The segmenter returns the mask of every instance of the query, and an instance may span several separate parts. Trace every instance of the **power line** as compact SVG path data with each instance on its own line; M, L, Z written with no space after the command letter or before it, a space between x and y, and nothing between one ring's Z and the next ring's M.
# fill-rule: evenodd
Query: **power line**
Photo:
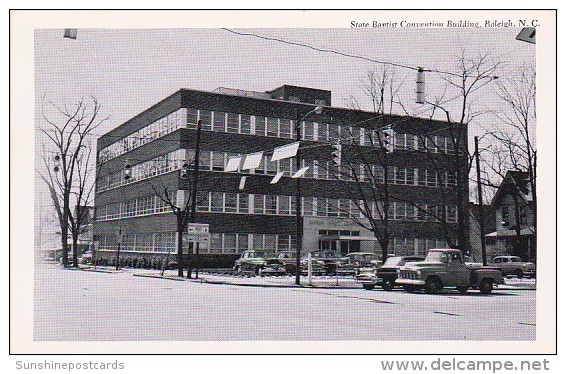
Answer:
M415 67L389 61L382 61L367 57L335 50L333 49L321 48L299 42L294 42L279 38L265 36L249 32L240 32L227 28L221 28L224 30L237 35L244 36L250 36L270 41L274 41L286 44L308 48L319 52L335 54L341 56L363 60L375 63L408 69L415 71L419 71L420 68L425 72L430 72L458 77L463 76L457 73L435 69L426 69L422 67Z

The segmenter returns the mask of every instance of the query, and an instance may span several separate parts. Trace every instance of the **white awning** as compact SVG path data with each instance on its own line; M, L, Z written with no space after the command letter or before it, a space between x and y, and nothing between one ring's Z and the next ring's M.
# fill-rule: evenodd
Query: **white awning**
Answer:
M275 149L274 150L273 155L271 159L271 162L296 156L297 152L299 148L300 142L296 142L283 146L279 147Z
M259 152L258 152L246 155L243 166L242 165L242 170L255 169L259 167L260 166L263 155L263 151Z
M239 157L234 157L229 159L226 166L224 170L226 172L232 172L237 171L241 162L242 158L241 156L237 156Z

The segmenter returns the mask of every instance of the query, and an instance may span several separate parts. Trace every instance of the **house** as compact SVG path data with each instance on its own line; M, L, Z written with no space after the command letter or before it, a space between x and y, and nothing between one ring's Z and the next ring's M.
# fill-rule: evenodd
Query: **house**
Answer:
M527 261L536 262L536 227L534 226L535 214L533 201L532 188L527 172L515 171L508 171L505 176L496 193L491 204L495 212L495 231L488 233L485 238L495 241L495 251L499 254L509 254L518 256Z

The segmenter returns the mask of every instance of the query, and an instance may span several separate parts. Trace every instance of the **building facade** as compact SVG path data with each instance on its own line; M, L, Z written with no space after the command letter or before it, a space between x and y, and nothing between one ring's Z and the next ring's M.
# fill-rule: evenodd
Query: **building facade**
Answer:
M456 170L437 168L440 162L454 164L454 143L448 123L419 118L383 115L331 106L331 92L303 87L284 86L269 92L253 92L221 88L211 92L182 89L99 138L97 145L97 177L94 232L97 245L97 258L111 260L116 256L119 236L121 257L156 258L176 252L176 219L169 205L159 197L166 189L173 198L179 189L188 189L187 181L180 178L180 170L185 162L195 160L197 121L201 121L199 174L196 222L209 224L211 236L208 245L200 247L200 253L225 266L246 249L261 249L273 252L295 249L296 245L295 193L297 181L290 176L296 172L294 157L272 162L269 156L271 150L296 141L296 121L300 119L302 166L310 167L301 179L303 223L303 250L336 249L343 252L370 251L381 253L373 233L358 224L368 219L359 210L361 199L353 192L359 183L369 180L367 164L373 161L360 155L379 146L375 141L384 125L394 129L394 150L387 155L387 170L377 162L369 169L376 184L387 182L390 195L389 206L390 254L424 254L428 248L446 247L447 234L455 239L458 212L454 191ZM226 173L224 169L230 157L265 151L259 168ZM342 163L338 167L332 163L332 144L342 144ZM131 165L131 179L124 178L124 163ZM277 184L270 183L277 172L283 172L283 176ZM464 140L460 146L467 151L467 129L463 128ZM323 106L322 114L312 113L305 117L316 106ZM247 176L244 188L239 189L242 176Z

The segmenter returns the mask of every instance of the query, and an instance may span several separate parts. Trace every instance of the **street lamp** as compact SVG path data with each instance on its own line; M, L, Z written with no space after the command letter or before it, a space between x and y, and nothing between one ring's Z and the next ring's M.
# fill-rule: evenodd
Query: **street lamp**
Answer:
M301 188L301 179L299 176L296 180L296 197L295 201L296 209L296 236L297 240L296 249L296 265L295 284L300 286L300 257L302 249L302 235ZM296 117L297 119L295 125L296 141L300 143L301 139L301 128L300 123L306 119L310 114L315 113L318 115L322 113L323 108L321 106L317 106L305 114L301 116L297 113ZM300 145L296 155L296 171L300 170L301 166Z

